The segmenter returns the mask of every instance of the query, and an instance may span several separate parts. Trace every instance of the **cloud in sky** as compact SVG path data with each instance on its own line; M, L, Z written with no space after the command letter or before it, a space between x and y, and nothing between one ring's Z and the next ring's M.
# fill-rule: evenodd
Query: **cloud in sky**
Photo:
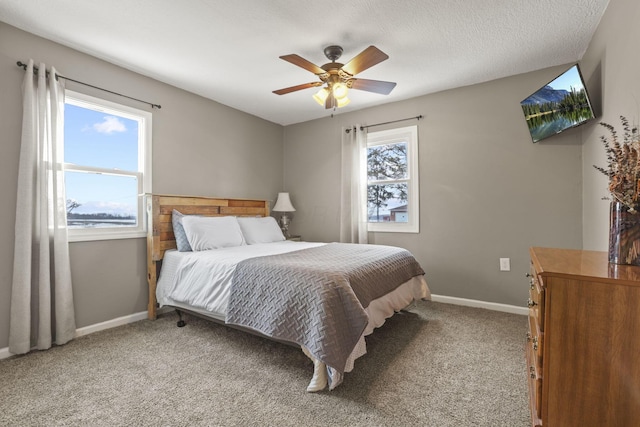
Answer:
M127 130L125 124L115 116L105 116L103 121L99 123L95 123L93 126L94 130L100 133L111 134L115 132L124 132Z

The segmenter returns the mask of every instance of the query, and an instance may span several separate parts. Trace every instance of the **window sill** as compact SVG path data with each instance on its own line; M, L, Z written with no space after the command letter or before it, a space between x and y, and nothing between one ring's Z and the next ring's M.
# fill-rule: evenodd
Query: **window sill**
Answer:
M367 229L368 232L402 233L419 233L419 225L400 224L378 223L369 223Z
M147 238L147 233L143 231L127 232L112 232L90 233L72 233L70 230L68 237L69 243L78 242L109 240L129 239L140 238Z

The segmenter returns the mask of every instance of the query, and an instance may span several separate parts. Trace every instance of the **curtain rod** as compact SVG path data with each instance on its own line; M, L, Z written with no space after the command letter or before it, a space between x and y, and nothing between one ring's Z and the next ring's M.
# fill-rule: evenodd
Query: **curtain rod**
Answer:
M126 95L122 94L106 89L99 87L83 82L67 77L58 74L57 77L86 86L99 90L123 97L143 103L150 105L153 108L161 109L161 105L142 100ZM28 65L18 60L17 65L26 71ZM38 72L38 67L34 66L34 70ZM48 76L49 71L46 71Z
M371 127L383 125L390 124L403 121L412 120L414 119L419 120L423 118L423 115L418 115L418 116L391 121L380 123L364 126L360 126L360 130L363 130L368 128Z
M395 123L403 121L412 120L419 120L425 117L422 115L418 115L418 116L401 119L380 123L364 126L360 126L361 131L370 127L378 126L383 125ZM352 128L354 129L350 128L345 129L345 133L349 133L352 129L355 133L356 129L355 127Z

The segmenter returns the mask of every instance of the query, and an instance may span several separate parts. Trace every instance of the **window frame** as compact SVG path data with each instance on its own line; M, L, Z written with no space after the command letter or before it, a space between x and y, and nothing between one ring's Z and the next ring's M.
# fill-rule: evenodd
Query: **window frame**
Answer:
M65 171L128 177L136 177L138 186L137 211L137 226L133 227L72 228L67 228L69 242L140 238L147 237L147 222L144 195L152 192L152 113L125 105L65 89L65 105L70 104L80 107L127 118L138 121L138 171L128 171L112 168L105 168L67 163L62 164Z
M407 182L408 196L407 202L409 222L370 222L367 215L367 228L369 232L419 233L419 178L418 155L418 130L417 125L367 133L367 149L374 146L394 144L403 142L407 142L407 178L398 180L368 180L368 163L365 168L365 177L366 187L373 184L391 184L401 182ZM367 206L365 206L368 213L368 200L366 200Z

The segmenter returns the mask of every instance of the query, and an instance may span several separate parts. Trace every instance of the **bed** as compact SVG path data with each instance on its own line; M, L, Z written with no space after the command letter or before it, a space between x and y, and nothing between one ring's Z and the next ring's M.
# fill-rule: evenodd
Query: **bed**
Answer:
M355 360L366 353L365 337L392 315L419 299L430 299L430 294L422 269L413 256L405 249L376 245L355 245L336 243L286 241L269 211L269 201L147 194L146 201L148 227L147 248L149 294L148 317L155 320L158 307L172 307L300 347L313 362L314 372L306 391L312 392L334 388L342 382L345 373L353 370Z

